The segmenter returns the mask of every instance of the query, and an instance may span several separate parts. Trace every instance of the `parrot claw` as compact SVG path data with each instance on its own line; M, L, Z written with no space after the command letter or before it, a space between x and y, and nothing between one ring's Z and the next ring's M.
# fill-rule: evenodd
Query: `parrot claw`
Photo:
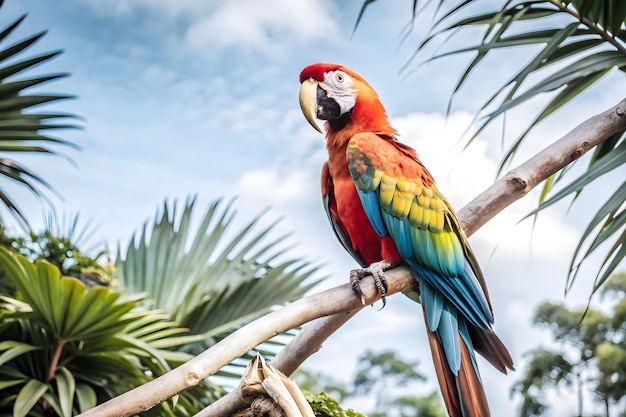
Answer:
M382 305L381 309L385 307L386 303L386 299L385 296L388 290L388 286L387 281L384 275L384 271L388 269L392 266L390 262L383 260L381 261L372 263L366 268L353 269L350 273L350 283L355 294L360 297L362 305L366 305L365 298L360 286L360 281L367 276L372 276L375 284L381 296Z

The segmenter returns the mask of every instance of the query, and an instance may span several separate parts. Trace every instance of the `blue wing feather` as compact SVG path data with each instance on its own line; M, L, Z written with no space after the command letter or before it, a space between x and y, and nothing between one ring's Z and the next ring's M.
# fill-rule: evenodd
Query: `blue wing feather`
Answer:
M383 219L377 192L369 191L371 192L365 192L357 188L359 196L365 212L372 226L378 235L382 237L387 236L388 232Z

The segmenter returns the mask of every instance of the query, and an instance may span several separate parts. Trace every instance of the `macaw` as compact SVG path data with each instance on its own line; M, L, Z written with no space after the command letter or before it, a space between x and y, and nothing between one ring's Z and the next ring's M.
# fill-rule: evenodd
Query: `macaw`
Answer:
M434 179L419 159L414 149L398 141L397 135L375 90L357 73L341 65L326 63L318 63L305 67L300 74L300 105L306 119L318 132L325 134L315 119L325 120L325 132L328 157L322 168L321 185L324 206L335 234L343 246L362 267L351 272L350 279L354 291L364 299L358 282L364 277L371 274L383 299L388 288L383 271L399 265L408 265L417 281L416 291L406 294L422 305L432 355L444 402L451 417L483 417L491 415L480 378L475 353L479 353L503 373L514 369L510 353L493 330L493 313L483 275L453 209L435 185Z

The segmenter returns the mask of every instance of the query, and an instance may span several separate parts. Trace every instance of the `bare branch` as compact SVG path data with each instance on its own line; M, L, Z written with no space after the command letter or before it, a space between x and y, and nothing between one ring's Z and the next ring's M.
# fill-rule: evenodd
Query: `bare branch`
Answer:
M626 97L621 102L604 112L590 118L583 122L560 139L553 143L519 166L511 170L457 213L465 232L469 236L505 208L525 195L553 174L582 156L588 151L612 135L626 129Z
M275 359L272 364L288 375L320 347L322 342L362 307L359 298L353 295L350 285L346 284L323 292L300 299L247 325L183 365L156 379L108 401L80 415L84 417L129 416L142 412L195 385L267 339L285 331L317 319L305 327L301 333ZM613 134L626 129L626 98L616 106L586 121L526 162L511 171L458 212L460 222L468 236L509 205L522 197L544 180ZM407 291L413 287L414 280L408 268L400 267L386 273L390 294ZM228 415L243 405L238 393L228 395L197 415L203 417ZM367 305L380 298L371 280L362 282Z
M115 417L131 416L147 410L173 396L194 386L223 367L261 343L279 334L321 317L349 312L362 308L360 299L354 296L350 284L345 284L328 290L302 298L243 327L191 360L148 383L131 390L81 414L82 417L106 416ZM386 274L390 294L411 290L415 283L407 268L397 268ZM367 305L373 303L381 298L372 281L367 280L361 284Z

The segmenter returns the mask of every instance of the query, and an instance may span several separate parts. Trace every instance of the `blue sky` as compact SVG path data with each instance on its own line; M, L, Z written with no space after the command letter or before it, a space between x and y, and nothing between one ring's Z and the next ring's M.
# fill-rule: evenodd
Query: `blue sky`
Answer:
M401 43L401 30L409 21L412 1L376 2L370 7L354 37L350 37L362 1L351 2L271 0L264 1L124 0L6 0L1 11L5 25L25 12L29 14L13 41L48 28L49 34L35 47L40 52L62 48L66 52L41 71L70 71L72 76L43 89L79 96L55 107L82 116L84 129L62 135L81 146L81 151L63 150L78 163L78 168L61 158L36 156L25 158L25 164L47 180L63 195L63 201L52 197L59 211L76 212L100 225L95 239L110 246L126 245L130 237L168 199L182 200L197 193L200 210L217 198L238 196L235 207L243 224L269 205L271 218L282 218L279 229L293 234L294 252L314 263L325 263L324 273L331 276L320 289L344 283L355 264L336 241L326 221L319 193L319 174L325 155L323 138L306 123L298 108L298 73L309 63L328 61L344 64L362 74L377 90L403 140L415 147L453 205L460 208L493 182L502 147L499 128L488 129L465 151L460 153L458 142L478 106L520 65L530 59L531 47L488 58L455 100L449 118L444 117L449 95L466 62L466 57L450 58L419 67L407 77L398 74L429 26L428 14L416 21L412 34ZM563 203L543 213L531 238L531 223L518 221L535 206L536 193L514 204L470 239L486 275L496 315L496 329L510 349L519 371L524 368L524 352L550 341L547 331L530 326L535 306L546 299L562 300L569 257L598 198L614 190L624 169L607 180L594 196L584 196L569 211ZM432 390L435 380L419 308L401 296L394 296L383 311L365 309L307 362L306 367L346 377L352 374L358 354L365 350L395 349L410 360L419 359L420 371L428 375ZM566 133L578 123L620 101L626 88L623 74L613 73L536 130L520 153L519 162ZM503 376L481 361L481 370L494 415L514 416L519 400L509 398L509 390L521 373ZM546 98L540 98L507 117L507 137L513 138ZM597 263L590 263L587 275L565 300L574 306L585 302ZM34 225L40 224L41 205L28 194L15 190ZM573 411L575 402L564 393L554 398L551 416Z

